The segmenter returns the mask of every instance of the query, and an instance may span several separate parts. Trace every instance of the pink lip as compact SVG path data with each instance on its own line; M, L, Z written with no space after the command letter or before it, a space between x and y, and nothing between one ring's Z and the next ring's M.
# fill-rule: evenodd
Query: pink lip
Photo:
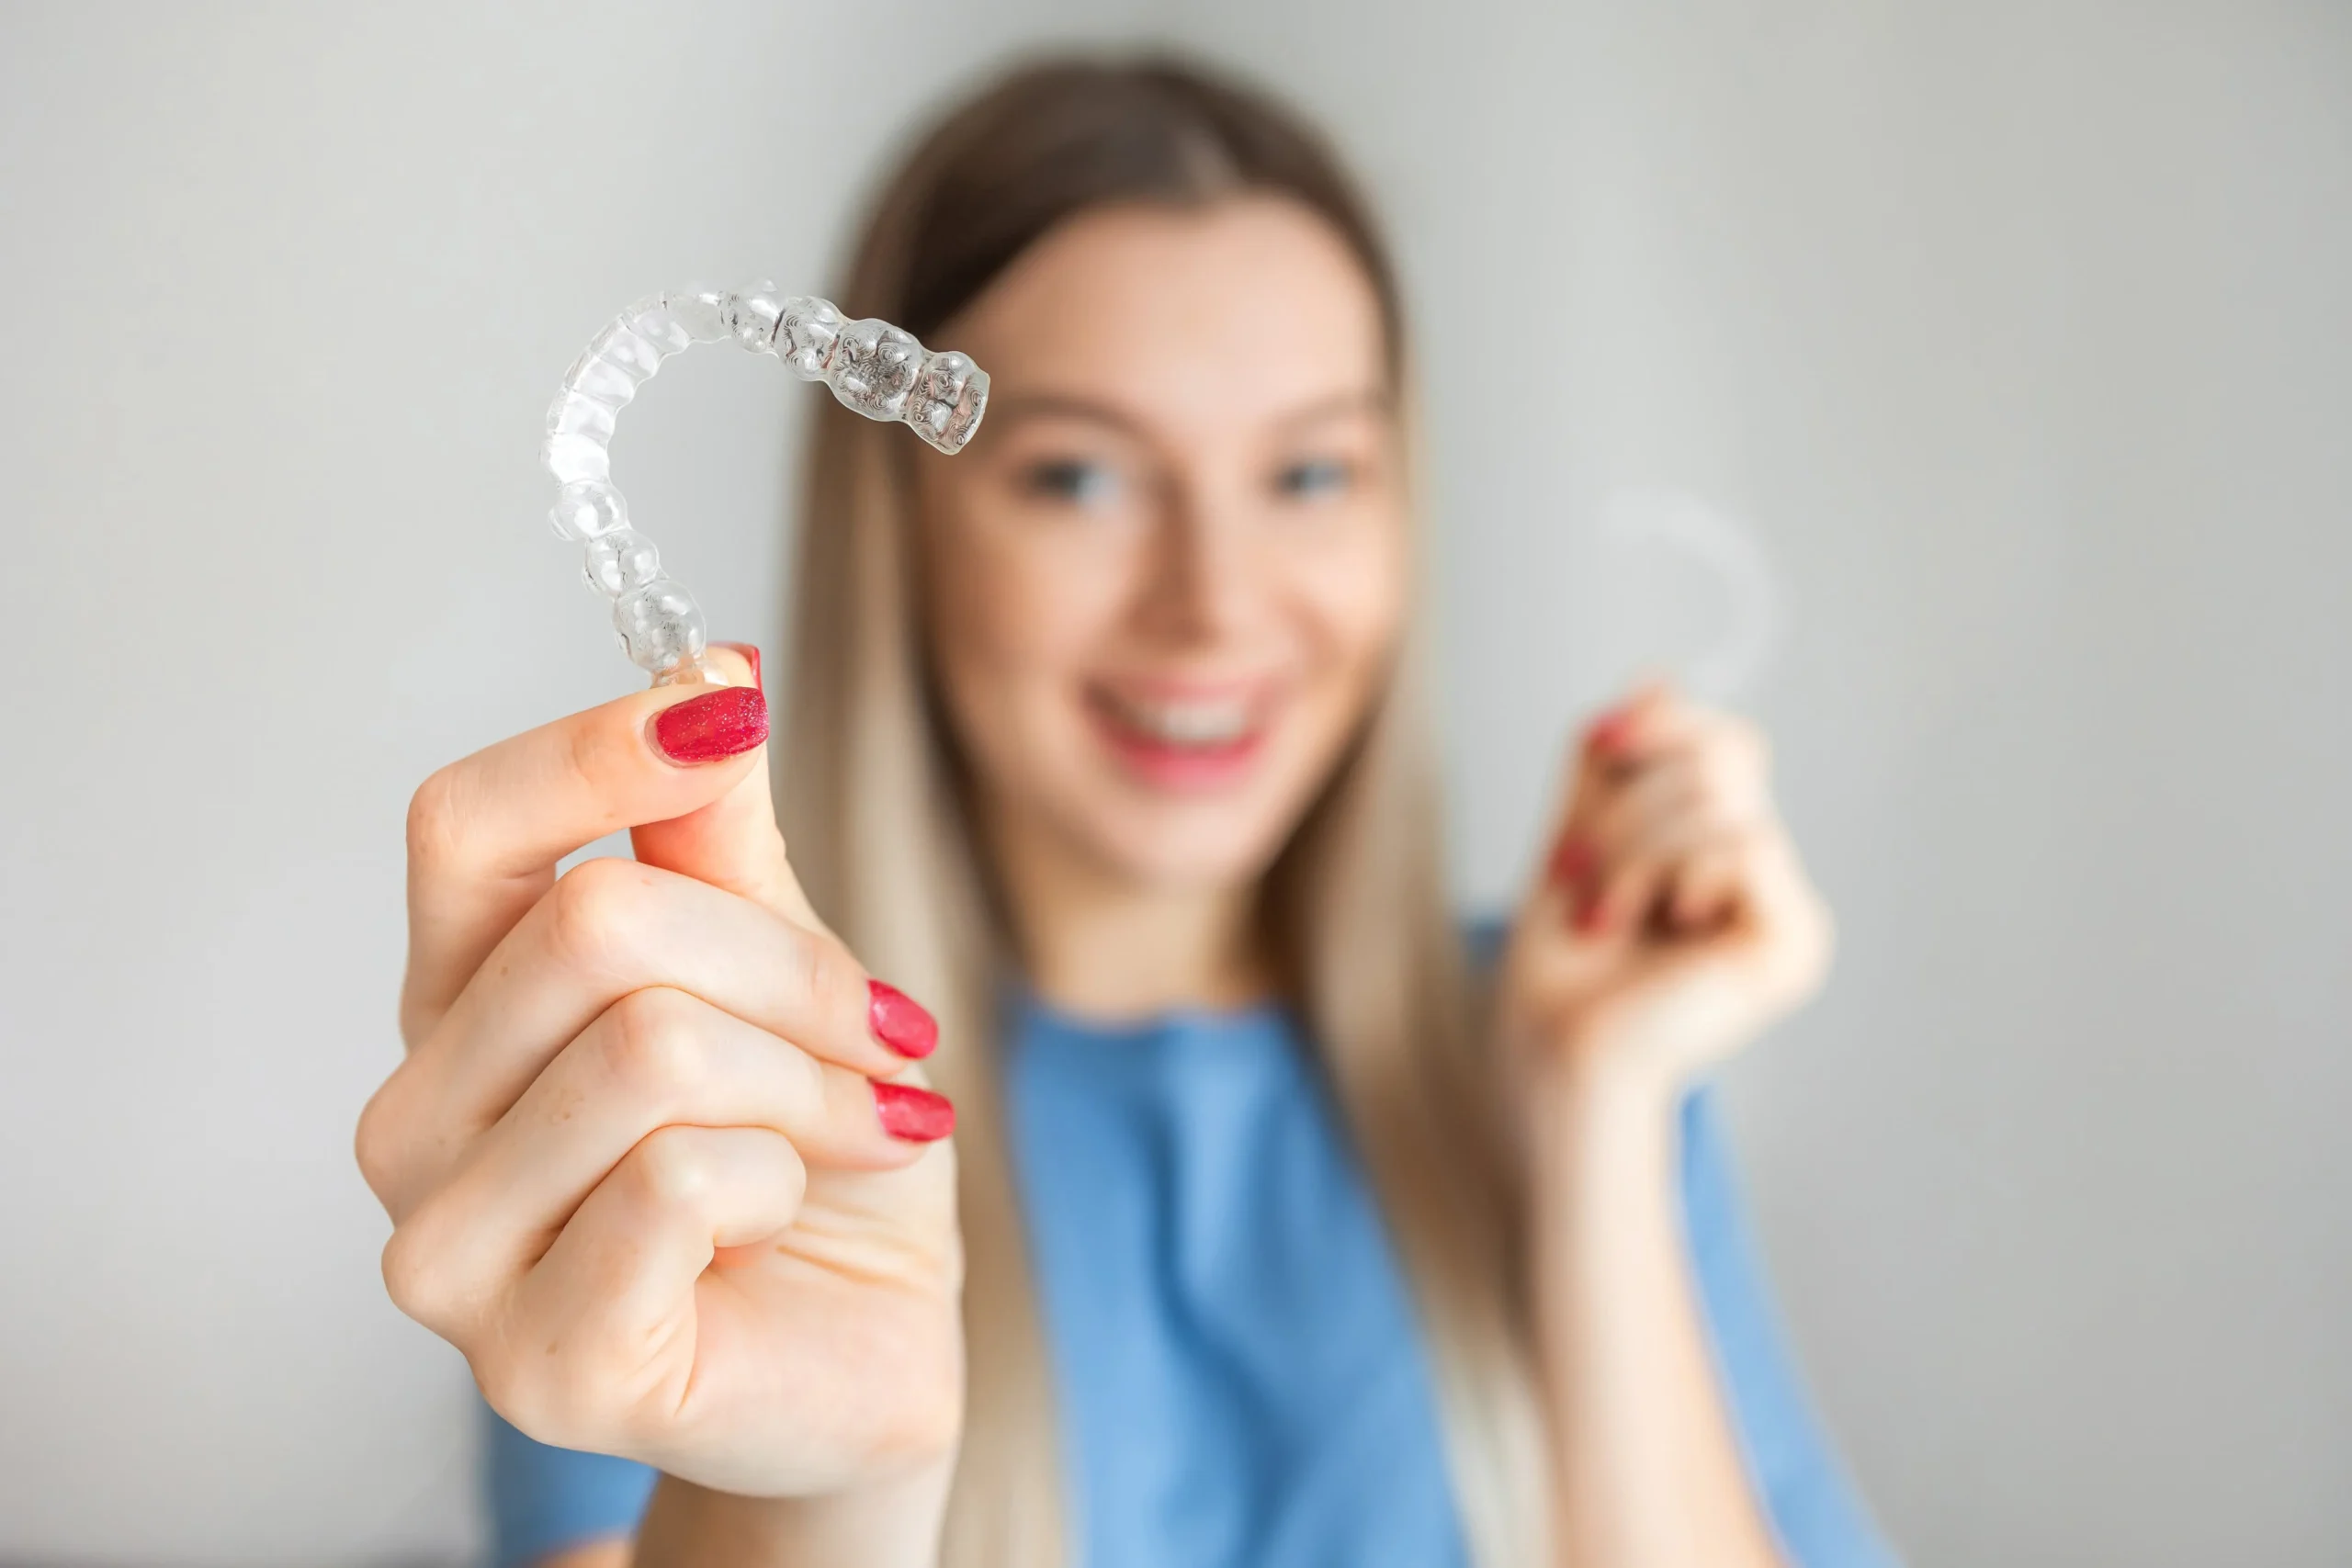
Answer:
M1087 710L1098 735L1129 777L1151 788L1182 794L1206 794L1231 787L1245 778L1263 753L1271 727L1263 714L1247 733L1229 742L1211 746L1174 744L1140 732L1124 723L1110 705L1098 699L1086 702ZM1235 682L1120 682L1119 690L1138 699L1164 701L1214 700L1239 690Z

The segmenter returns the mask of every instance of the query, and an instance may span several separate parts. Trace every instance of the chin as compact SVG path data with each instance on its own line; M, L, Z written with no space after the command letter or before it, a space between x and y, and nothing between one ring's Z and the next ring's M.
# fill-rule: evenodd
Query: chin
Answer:
M1253 882L1263 874L1283 846L1280 832L1229 820L1147 825L1122 822L1097 840L1105 859L1139 886L1170 891L1193 892L1230 887Z

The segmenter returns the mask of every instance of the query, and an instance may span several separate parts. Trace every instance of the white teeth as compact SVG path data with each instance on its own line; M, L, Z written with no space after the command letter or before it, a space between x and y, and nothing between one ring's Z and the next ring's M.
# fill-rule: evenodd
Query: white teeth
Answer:
M1116 697L1111 699L1123 723L1153 739L1175 745L1204 746L1225 744L1239 739L1250 731L1252 716L1249 704L1239 701L1151 703Z

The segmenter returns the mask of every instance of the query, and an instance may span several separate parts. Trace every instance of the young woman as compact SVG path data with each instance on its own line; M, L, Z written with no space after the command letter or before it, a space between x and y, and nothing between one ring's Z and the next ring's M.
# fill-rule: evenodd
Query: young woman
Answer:
M1806 996L1825 968L1828 926L1770 806L1758 735L1659 689L1628 697L1575 748L1548 855L1490 963L1446 910L1410 604L1416 574L1407 344L1394 276L1365 210L1326 148L1280 108L1182 66L1062 63L1020 71L941 123L886 186L839 299L986 365L995 393L982 434L956 459L821 403L796 582L786 743L770 751L756 652L721 658L731 684L644 691L497 745L428 779L412 809L407 1057L363 1117L358 1156L395 1223L385 1273L398 1304L463 1350L490 1403L502 1562L899 1565L1845 1564L1884 1561L1809 1425L1770 1336L1697 1075ZM553 873L560 856L627 824L638 855Z

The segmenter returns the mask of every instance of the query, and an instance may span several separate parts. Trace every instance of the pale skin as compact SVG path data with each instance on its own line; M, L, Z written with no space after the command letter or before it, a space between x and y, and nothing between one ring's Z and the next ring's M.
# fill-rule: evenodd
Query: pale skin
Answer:
M635 1553L639 1562L933 1562L961 1415L951 1145L894 1138L877 1123L869 1082L920 1080L867 1027L863 972L800 896L767 806L766 750L678 767L648 740L648 716L694 696L675 687L627 697L454 763L421 791L412 821L412 956L401 1016L411 1052L362 1121L361 1164L396 1224L385 1273L399 1304L463 1349L493 1405L536 1437L645 1460L666 1472ZM932 647L1032 987L1055 1007L1102 1020L1262 998L1271 972L1251 918L1258 883L1389 675L1411 571L1404 478L1376 300L1344 243L1303 208L1252 197L1192 209L1109 209L1073 219L1017 258L952 327L996 381L988 429L965 455L918 460ZM1525 1080L1537 1323L1560 1497L1562 1568L1766 1564L1779 1561L1740 1463L1681 1245L1672 1112L1692 1073L1735 1051L1818 986L1829 926L1770 804L1762 742L1749 727L1652 687L1616 706L1579 744L1500 973L1499 1050ZM551 874L562 853L628 823L641 863ZM628 1545L605 1541L560 1556L568 1568L630 1562Z

